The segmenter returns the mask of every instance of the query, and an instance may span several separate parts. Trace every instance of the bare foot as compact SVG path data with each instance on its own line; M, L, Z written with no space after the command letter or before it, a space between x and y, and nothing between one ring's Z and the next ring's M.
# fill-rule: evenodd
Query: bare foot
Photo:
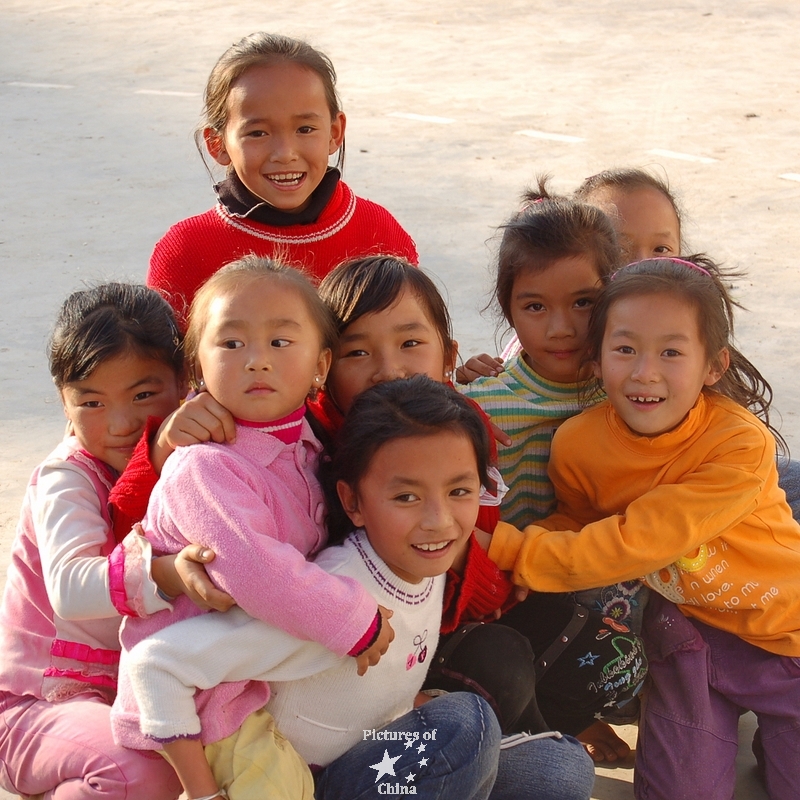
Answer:
M582 744L595 763L606 762L612 763L627 757L631 752L629 745L616 734L611 726L601 720L597 720L576 737Z

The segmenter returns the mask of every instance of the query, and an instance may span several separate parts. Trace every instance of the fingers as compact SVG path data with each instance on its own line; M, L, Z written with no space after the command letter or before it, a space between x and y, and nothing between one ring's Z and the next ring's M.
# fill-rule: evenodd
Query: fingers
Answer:
M500 428L494 423L490 422L491 429L495 439L497 442L505 446L510 446L512 442L511 438Z
M472 356L467 362L456 370L456 380L460 383L469 383L480 377L495 377L503 371L504 367L503 361L486 353L475 356Z
M190 561L202 564L208 563L214 559L215 555L214 551L200 544L192 544L183 548L182 553L185 558Z

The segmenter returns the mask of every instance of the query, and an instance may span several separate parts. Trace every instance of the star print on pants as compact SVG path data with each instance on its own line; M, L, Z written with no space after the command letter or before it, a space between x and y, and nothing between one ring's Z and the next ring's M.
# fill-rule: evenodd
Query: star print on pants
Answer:
M599 655L595 655L590 651L584 656L578 658L579 667L590 665L594 665L595 661L599 658Z
M391 758L388 753L388 750L385 750L383 758L379 763L369 766L377 771L376 784L383 776L390 775L396 778L396 774L394 768L394 764L401 756Z

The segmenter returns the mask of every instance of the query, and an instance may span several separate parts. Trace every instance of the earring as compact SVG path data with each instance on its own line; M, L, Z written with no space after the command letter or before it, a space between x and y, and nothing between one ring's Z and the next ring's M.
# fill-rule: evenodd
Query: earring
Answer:
M204 379L200 378L198 381L198 388L203 388L205 387L205 383Z

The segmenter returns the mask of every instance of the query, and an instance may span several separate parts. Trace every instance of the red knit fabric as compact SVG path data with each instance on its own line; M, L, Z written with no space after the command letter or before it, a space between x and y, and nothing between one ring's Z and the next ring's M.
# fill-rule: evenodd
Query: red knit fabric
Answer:
M350 188L340 180L331 199L315 223L282 227L270 226L231 216L220 204L203 214L183 220L172 227L156 245L150 261L146 284L161 291L175 309L184 327L186 311L198 288L221 267L247 254L279 258L289 264L301 266L318 281L343 261L370 255L384 254L403 257L417 266L418 256L414 242L386 209L372 202L355 196Z
M127 466L112 489L109 495L114 534L117 542L122 541L136 523L143 519L148 505L150 495L158 479L150 459L150 445L163 420L155 417L149 417L144 431Z

